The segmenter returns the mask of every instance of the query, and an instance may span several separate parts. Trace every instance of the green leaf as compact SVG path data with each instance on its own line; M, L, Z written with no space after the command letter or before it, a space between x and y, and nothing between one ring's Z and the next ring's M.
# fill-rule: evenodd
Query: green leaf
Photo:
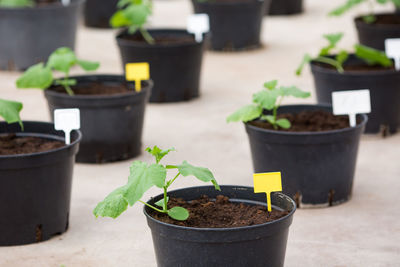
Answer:
M400 0L391 0L391 1L399 10L400 6Z
M364 2L369 1L370 0L347 0L344 4L333 10L328 14L331 16L339 16L345 13L356 6Z
M33 0L0 0L0 7L10 8L21 7L32 7L36 4L35 3Z
M118 28L128 26L132 23L124 16L123 10L120 10L113 14L113 15L110 20L110 25L114 28Z
M0 116L9 124L17 122L20 124L22 131L23 129L23 125L20 116L20 112L23 108L23 104L19 102L1 99L0 100Z
M151 11L146 5L140 4L142 5L130 5L125 9L121 12L123 12L123 16L132 24L140 27L141 26L146 23L148 15L150 15Z
M58 71L66 73L69 73L70 68L77 62L77 59L74 52L69 48L67 47L63 47L56 49L50 56L47 63L47 66Z
M264 87L270 90L275 89L278 83L278 81L276 80L271 80L273 81L266 82L264 83Z
M209 182L211 181L213 183L216 190L220 190L220 188L212 173L209 169L202 167L197 167L190 164L186 161L185 162L184 160L182 164L177 166L180 173L184 176L193 176L200 180L204 182Z
M339 41L343 38L344 34L342 33L336 33L332 34L326 34L322 36L328 41L331 46L335 47Z
M365 61L367 64L372 65L378 64L382 66L387 67L392 66L393 64L392 60L388 58L384 52L372 48L357 44L356 46L355 44L355 53L357 57Z
M176 220L183 221L184 221L189 217L189 213L187 209L180 207L175 207L168 210L168 215L172 218Z
M170 152L175 150L174 148L170 148L165 150L161 150L159 147L155 146L152 148L149 147L145 150L155 157L156 161L156 163L159 163L163 157L167 155Z
M164 198L163 198L158 201L154 203L156 205L163 208L163 210L167 208L163 206L165 206L164 203L165 205ZM168 195L167 198L167 204L169 200L169 199Z
M312 58L309 54L305 54L299 66L296 70L296 74L297 76L301 75L302 72L305 66L306 65L310 63L313 59Z
M240 121L247 122L255 119L259 117L262 113L262 107L251 104L246 106L245 106L236 111L227 118L227 122L235 122Z
M58 79L54 81L55 86L56 85L69 86L75 86L77 84L77 80L75 79Z
M93 211L93 213L96 217L96 218L100 216L103 217L110 217L115 219L116 218L120 215L126 210L128 206L128 202L124 196L124 195L126 191L127 187L125 184L125 186L118 188L108 195L102 202L98 203L98 204Z
M132 3L132 0L119 0L117 4L118 9L119 8L123 8L129 4Z
M336 61L337 61L339 65L343 66L344 62L348 59L349 55L347 51L343 50L341 50L336 57Z
M272 110L274 107L276 103L277 99L281 94L280 90L279 89L276 89L272 90L263 90L253 95L253 102L257 103L257 104L261 105L261 107L267 110Z
M266 115L262 117L262 119L267 121L268 122L272 125L275 125L276 123L276 118L272 115Z
M376 20L376 16L372 14L370 15L368 15L362 16L362 19L365 23L370 24L374 23Z
M45 67L43 63L39 63L37 64L32 66L26 70L23 74L16 82L16 86L19 88L30 88L47 89L53 82L53 76L51 71L49 67Z
M300 89L294 86L289 86L291 87L280 87L280 89L282 93L281 95L284 96L292 96L298 98L306 98L310 97L311 94L308 92L303 91Z
M276 120L276 124L280 127L286 129L290 128L291 126L291 125L290 121L284 118L282 119L280 119Z
M77 60L77 64L83 69L86 71L94 71L98 69L100 65L100 63L99 62L95 62L82 60Z

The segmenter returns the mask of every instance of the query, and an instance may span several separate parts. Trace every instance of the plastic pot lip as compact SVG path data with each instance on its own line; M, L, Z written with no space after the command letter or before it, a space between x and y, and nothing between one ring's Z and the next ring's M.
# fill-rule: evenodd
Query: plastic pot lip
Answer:
M357 28L369 29L372 30L372 29L379 30L386 30L388 29L399 30L399 25L397 24L371 24L365 23L362 19L363 16L362 15L354 18L354 22L355 22ZM392 13L375 13L372 15L377 16L391 16L395 15L396 16L400 16L400 14Z
M361 116L362 117L362 121L354 127L350 127L342 129L333 130L318 132L286 132L282 131L270 130L254 126L249 124L248 122L244 124L246 128L247 129L251 129L254 131L262 132L268 134L272 134L286 136L319 136L336 134L340 134L353 131L365 127L366 123L367 123L368 119L367 115L363 114L356 114ZM309 105L306 104L302 105L284 105L280 107L297 107L302 108L313 107L328 108L332 108L332 106L327 104L321 104Z
M70 95L49 90L44 90L45 96L49 96L56 97L60 99L66 99L73 100L71 99L80 100L112 100L121 98L125 98L128 96L138 96L144 94L152 88L154 83L150 78L150 80L143 81L147 84L145 85L140 92L133 91L131 92L118 94L108 95L76 95L70 96ZM76 78L74 79L93 77L106 78L110 78L109 81L113 81L118 82L122 78L124 81L125 79L123 75L117 75L100 74L96 75L82 75L72 76L69 78Z
M43 10L54 10L63 9L67 8L81 5L85 3L87 1L85 0L72 0L70 4L67 6L65 6L61 3L56 3L42 6L34 7L18 7L4 8L0 7L0 12L14 11L22 11L33 12Z
M127 29L122 29L117 33L116 37L117 43L120 46L132 47L141 48L154 49L167 48L186 47L197 46L201 46L204 42L204 37L202 42L196 42L195 40L191 43L186 42L186 43L159 44L155 44L151 45L146 43L147 42L137 42L129 40L123 39L122 36L126 35L130 35ZM186 29L178 28L154 28L150 29L145 29L151 34L155 32L167 32L183 34L194 36L193 34L189 33Z
M27 157L38 157L42 155L53 153L55 153L59 151L66 150L76 145L80 142L82 138L82 134L80 130L75 130L72 132L76 132L78 136L77 136L76 140L75 140L68 145L59 148L41 152L31 153L26 154L6 155L0 155L0 160L5 159L11 159ZM54 126L54 124L53 123L38 121L23 121L23 123L24 123L45 124ZM54 139L57 139L61 136L54 135L49 133L48 135L50 136L59 137ZM30 134L30 132L20 132L26 134ZM32 133L33 137L35 133ZM6 122L2 122L0 123L4 123Z
M245 1L245 2L238 0L230 2L229 1L225 2L216 2L208 1L200 2L196 0L192 0L193 3L197 5L208 6L217 6L221 7L234 6L240 7L241 6L250 6L265 2L269 1L267 0L259 0Z
M400 75L400 71L398 71L394 69L387 70L383 70L375 71L377 70L369 71L345 71L344 73L340 73L335 69L327 68L320 66L316 64L316 60L315 62L314 60L310 62L311 70L313 74L317 73L321 73L340 76L380 76L392 74L396 74ZM352 56L350 57L355 57L354 53L348 55ZM329 55L333 57L337 55Z
M285 216L274 221L250 226L246 226L226 228L203 228L191 227L181 226L170 224L157 220L151 216L146 212L146 204L143 208L143 212L147 218L155 223L162 225L166 227L173 228L177 230L186 230L198 232L220 232L239 231L244 230L255 229L278 223L286 220L293 216L297 208L295 203L293 199L286 195L280 192L274 192L274 194L278 194L284 196L286 200L290 201L292 203L293 209ZM233 187L245 189L250 189L254 191L253 187L246 186L230 185L221 185L220 188L227 187ZM213 187L215 186L194 186L192 187L188 187L174 190L167 192L169 193L186 189ZM155 198L162 195L162 194L153 197ZM151 199L146 202L147 204Z

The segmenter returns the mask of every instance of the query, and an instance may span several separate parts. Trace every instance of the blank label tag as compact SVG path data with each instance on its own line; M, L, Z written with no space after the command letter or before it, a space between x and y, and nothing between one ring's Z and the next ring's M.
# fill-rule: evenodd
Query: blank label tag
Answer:
M65 142L68 146L70 143L70 134L72 130L75 130L80 129L80 110L78 109L56 109L54 112L54 119L55 129L58 130L64 131L65 135Z
M281 172L271 172L269 173L257 173L253 174L254 186L254 192L257 193L266 193L267 197L268 212L272 212L271 193L272 192L282 191Z
M209 16L206 14L193 14L188 17L187 24L187 30L189 33L193 33L197 42L202 42L203 40L203 34L209 31L210 29L209 20Z
M356 90L332 92L333 115L349 115L350 124L351 128L356 126L356 114L361 114L370 113L371 111L370 91L368 89Z
M145 62L140 62L142 63L130 63L126 64L125 68L126 74L126 80L129 81L135 81L135 90L138 92L142 91L141 90L141 81L144 80L149 80L150 78L150 68L149 63Z
M395 62L395 66L396 70L400 70L400 38L393 38L389 39L386 39L385 41L385 45L386 55L391 58L393 58Z

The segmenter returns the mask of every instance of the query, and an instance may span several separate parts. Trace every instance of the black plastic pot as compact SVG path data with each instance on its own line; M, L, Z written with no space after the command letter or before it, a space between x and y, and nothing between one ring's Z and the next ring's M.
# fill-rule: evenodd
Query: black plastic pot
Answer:
M400 125L400 72L395 70L354 72L347 71L343 73L339 73L335 69L327 68L312 62L311 65L317 95L318 103L331 103L331 95L333 91L341 91L363 89L370 89L371 99L371 105L372 111L368 115L369 119L366 128L366 133L377 133L381 131L395 133ZM361 61L353 56L351 56L346 64L359 64Z
M150 75L155 84L150 98L150 102L172 102L185 101L199 96L199 88L201 68L204 48L204 42L198 43L193 39L193 42L162 44L148 45L150 44L124 39L128 35L126 31L121 31L116 38L120 50L123 66L128 63L141 62L148 62L150 65ZM148 32L154 37L160 36L194 37L185 30L167 29L155 29Z
M339 204L350 199L351 195L359 142L367 120L366 115L359 115L357 127L323 132L286 132L263 129L247 123L245 126L249 139L255 173L282 171L282 184L284 193L294 198L298 207L325 207ZM305 110L324 110L331 111L331 107L324 105L294 105L279 107L279 113L298 113Z
M56 49L63 46L69 47L73 49L75 45L75 39L80 11L84 1L82 0L72 0L70 6L64 6L61 4L55 4L32 8L0 8L0 69L7 70L23 70L36 63L46 61L49 55Z
M118 0L86 0L84 12L85 20L85 24L87 27L102 28L111 28L109 21L111 17L117 10L117 6Z
M251 49L260 47L260 36L262 25L262 21L265 10L270 3L270 0L231 1L222 1L218 2L208 1L204 1L200 2L196 0L192 0L195 13L205 13L209 15L210 19L211 42L211 46L213 50L229 51Z
M148 208L143 208L148 224L152 232L153 241L158 267L192 266L222 266L237 267L250 266L254 267L263 266L283 266L284 262L289 226L291 225L296 206L292 199L281 193L274 193L271 195L273 208L290 211L287 216L272 222L253 226L230 228L194 228L178 226L164 223L157 220L148 215ZM215 190L213 186L203 186L182 189L169 192L169 196L182 198L186 200L192 200L204 195L214 198L218 195L222 194L231 198L231 201L246 203L252 205L256 204L266 206L266 194L254 194L254 189L249 187L235 186L221 186L221 192ZM152 204L163 197L159 195L148 202Z
M359 41L361 44L377 49L384 51L385 49L385 40L389 38L400 38L400 24L378 24L374 23L370 24L364 22L361 16L354 19L355 20ZM393 16L393 13L387 13L383 14L376 14L377 17L389 16Z
M5 156L0 155L0 246L20 245L38 242L50 239L53 235L64 233L68 228L73 168L77 151L78 152L81 135L80 131L72 131L71 144L51 151L37 153ZM15 133L19 136L32 136L64 141L64 132L54 131L54 124L42 122L24 122L24 132L22 132L18 124L8 124L0 122L0 134Z
M265 10L265 15L289 15L298 14L303 12L303 0L272 0L271 3L270 8Z
M81 129L83 136L79 152L77 156L77 162L88 163L99 163L110 162L128 159L136 156L141 153L141 142L145 110L145 107L149 97L152 85L152 81L144 81L142 91L138 93L134 91L134 84L128 84L133 88L131 93L108 95L80 95L70 96L64 93L56 92L49 89L44 93L48 103L50 113L53 119L54 109L63 108L79 108L81 116ZM77 79L79 85L84 85L85 83L98 82L111 85L125 83L124 77L117 75L97 75L93 76L78 76L73 78Z

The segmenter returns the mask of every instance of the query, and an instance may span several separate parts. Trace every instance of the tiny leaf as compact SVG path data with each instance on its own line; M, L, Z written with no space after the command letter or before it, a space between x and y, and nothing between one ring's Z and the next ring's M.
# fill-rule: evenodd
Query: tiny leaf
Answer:
M169 210L168 211L168 215L172 218L176 220L183 221L184 221L189 217L189 213L187 209L180 207L174 207Z
M98 69L100 65L100 63L99 62L95 62L82 60L77 60L77 64L83 69L87 71L93 71Z
M276 124L282 128L287 129L291 127L291 125L290 121L284 118L282 119L280 119L276 120Z
M164 206L164 198L163 198L158 201L154 203L156 205L163 208L164 210L166 207L164 209L165 204ZM167 198L167 204L169 200L169 199L168 195Z
M235 122L240 121L247 122L255 119L259 117L262 113L262 107L251 104L243 107L236 111L227 118L227 122Z
M266 82L264 83L264 87L270 90L275 89L278 83L278 81L276 80L271 80L273 81Z
M155 157L157 163L159 163L163 157L167 155L170 152L175 150L174 148L170 148L165 150L161 150L159 147L155 146L152 148L149 147L145 150Z

